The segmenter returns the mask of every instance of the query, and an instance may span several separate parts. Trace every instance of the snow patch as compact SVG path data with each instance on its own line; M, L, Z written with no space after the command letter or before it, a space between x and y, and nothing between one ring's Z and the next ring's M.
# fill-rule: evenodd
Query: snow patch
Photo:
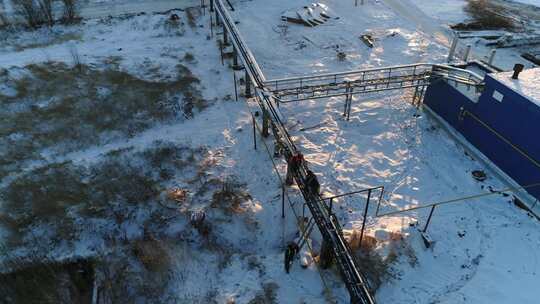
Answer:
M500 73L490 74L495 79L507 86L519 94L527 98L535 103L540 106L540 68L534 68L530 69L527 69L520 73L518 79L512 79L513 72L504 72Z

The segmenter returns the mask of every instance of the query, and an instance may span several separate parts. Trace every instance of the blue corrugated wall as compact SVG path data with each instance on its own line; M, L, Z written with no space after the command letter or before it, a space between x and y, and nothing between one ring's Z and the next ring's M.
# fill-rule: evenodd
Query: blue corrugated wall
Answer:
M456 88L441 80L433 82L427 89L424 102L430 108L458 131L473 145L509 176L522 186L528 185L540 182L540 169L511 146L469 115L465 115L460 120L460 111L462 107L473 114L517 147L526 152L533 159L540 162L540 106L522 96L486 74L484 91L476 103L460 92ZM535 198L540 199L540 187L526 189ZM495 89L504 96L502 102L497 101L493 96Z

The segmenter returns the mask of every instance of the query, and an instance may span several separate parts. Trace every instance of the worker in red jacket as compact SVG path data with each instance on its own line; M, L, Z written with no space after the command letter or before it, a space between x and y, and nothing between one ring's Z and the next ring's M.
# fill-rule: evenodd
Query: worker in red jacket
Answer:
M289 157L288 162L286 181L286 185L291 186L294 182L294 177L295 175L301 167L304 160L304 156L300 153L296 153Z

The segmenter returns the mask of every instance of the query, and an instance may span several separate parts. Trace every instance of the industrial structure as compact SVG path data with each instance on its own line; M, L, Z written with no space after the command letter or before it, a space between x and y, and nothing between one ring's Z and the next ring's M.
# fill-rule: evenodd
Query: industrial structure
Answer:
M497 175L520 191L515 192L519 205L533 213L536 217L540 217L540 207L538 202L540 198L540 143L534 135L540 133L540 102L537 90L540 73L540 68L531 69L521 72L522 67L518 65L515 72L486 73L483 82L485 87L480 91L472 90L466 86L446 81L435 81L431 83L426 92L424 104L427 111L434 115L463 144L479 159L483 160Z
M255 100L262 115L262 136L267 137L271 131L278 145L282 148L282 155L288 160L301 153L294 143L284 123L284 119L279 109L280 103L341 96L345 96L344 115L348 120L353 95L390 90L400 90L411 88L415 90L412 105L421 107L425 96L429 101L430 113L445 115L446 111L456 117L456 121L462 121L465 116L472 116L477 112L472 108L462 106L466 99L478 99L481 92L485 92L482 96L493 93L492 86L495 80L491 78L484 78L467 69L446 65L424 63L374 69L267 80L252 53L242 37L226 5L234 9L229 3L222 0L210 0L211 24L222 28L220 44L222 55L226 48L230 46L233 63L232 67L236 70L245 70L245 96ZM326 199L309 187L308 178L309 168L304 160L299 166L289 168L311 214L310 222L316 224L323 238L319 263L326 264L335 261L350 294L351 303L371 304L375 303L368 281L357 265L342 231L341 226ZM446 110L448 106L448 96L459 96L459 103ZM310 233L312 226L306 224L301 232L303 236ZM360 190L370 192L384 188L377 188ZM441 99L449 90L454 93ZM254 131L256 114L252 113L254 118ZM528 183L528 178L523 181Z

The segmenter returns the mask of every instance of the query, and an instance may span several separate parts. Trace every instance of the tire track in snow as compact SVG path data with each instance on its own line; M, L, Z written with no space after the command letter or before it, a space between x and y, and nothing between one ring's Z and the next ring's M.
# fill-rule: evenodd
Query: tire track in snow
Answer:
M476 275L482 258L485 257L489 247L487 241L491 239L491 237L488 231L484 220L481 214L483 211L478 209L475 203L465 203L472 210L474 218L476 221L475 227L480 235L480 243L478 247L478 253L472 259L467 247L467 256L470 262L469 264L463 265L462 269L467 269L470 270L460 276L460 279L445 286L443 291L437 293L429 299L428 303L435 303L448 302L455 303L457 300L456 293L463 299L466 299L465 294L459 291L466 286Z

